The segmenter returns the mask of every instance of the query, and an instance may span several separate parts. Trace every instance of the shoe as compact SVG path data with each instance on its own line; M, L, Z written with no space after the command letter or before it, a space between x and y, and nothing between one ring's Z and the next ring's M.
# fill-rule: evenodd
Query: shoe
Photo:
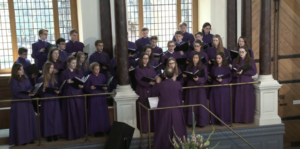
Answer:
M58 140L58 136L56 135L57 136L53 136L53 140L56 141Z
M52 142L52 137L47 137L47 141L50 142Z

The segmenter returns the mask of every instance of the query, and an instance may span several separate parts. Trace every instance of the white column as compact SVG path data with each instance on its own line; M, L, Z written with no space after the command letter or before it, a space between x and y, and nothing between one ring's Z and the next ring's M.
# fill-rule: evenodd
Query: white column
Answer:
M258 80L262 82L260 84L256 84L254 85L255 89L256 99L256 106L255 110L254 123L260 125L258 126L266 125L281 124L281 119L278 115L278 91L281 86L282 85L278 83L278 81L273 79L272 75L259 75Z
M77 0L78 19L79 31L79 35L80 41L84 43L85 46L84 51L90 54L97 50L96 49L94 45L95 41L101 39L101 27L99 13L100 15L100 5L99 0Z
M130 85L118 85L116 90L116 94L114 98L114 115L115 121L122 122L123 122L135 128L134 136L132 137L136 138L140 137L140 132L137 127L136 108L136 101L139 97L132 89Z

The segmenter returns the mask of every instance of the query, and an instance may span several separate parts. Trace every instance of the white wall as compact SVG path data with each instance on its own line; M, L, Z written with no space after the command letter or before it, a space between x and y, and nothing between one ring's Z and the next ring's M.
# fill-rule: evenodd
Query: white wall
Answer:
M114 0L110 0L110 4L111 10L110 8L111 12L111 19L112 33L112 37L113 51L113 55L115 55L115 52L114 52L116 44L116 37L115 22L115 11Z
M100 16L100 5L99 0L77 0L78 18L79 31L79 35L80 41L84 43L86 52L90 54L97 50L96 49L94 45L94 42L99 39L101 39L101 35Z
M237 40L241 35L241 14L242 0L237 0L237 30L238 28L237 33Z

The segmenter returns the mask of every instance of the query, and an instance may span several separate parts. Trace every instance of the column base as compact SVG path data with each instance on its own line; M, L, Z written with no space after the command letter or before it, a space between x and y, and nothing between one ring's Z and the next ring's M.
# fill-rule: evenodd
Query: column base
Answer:
M282 85L278 83L278 81L273 79L272 75L259 75L258 80L256 81L261 81L261 83L259 84L254 84L256 97L256 106L255 110L254 123L259 125L260 126L265 125L282 124L281 119L278 115L278 90L281 86Z
M133 137L135 138L140 137L140 132L137 128L136 108L136 101L139 97L132 89L130 85L118 85L114 92L116 92L116 95L112 98L114 98L114 120L119 122L123 122L135 128L134 136Z

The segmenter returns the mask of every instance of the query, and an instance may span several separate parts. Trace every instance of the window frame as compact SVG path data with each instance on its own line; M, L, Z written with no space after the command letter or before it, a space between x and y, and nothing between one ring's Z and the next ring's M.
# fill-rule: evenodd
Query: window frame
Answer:
M18 53L17 38L16 29L15 13L14 6L14 0L7 0L8 4L9 14L10 24L11 38L11 42L13 51L13 61L15 61L19 58ZM55 39L59 38L60 36L59 17L58 9L58 5L57 0L52 0L53 10L54 27ZM79 30L78 26L77 1L75 0L70 0L71 18L71 22L72 28ZM0 74L7 74L11 72L11 69L0 69Z

